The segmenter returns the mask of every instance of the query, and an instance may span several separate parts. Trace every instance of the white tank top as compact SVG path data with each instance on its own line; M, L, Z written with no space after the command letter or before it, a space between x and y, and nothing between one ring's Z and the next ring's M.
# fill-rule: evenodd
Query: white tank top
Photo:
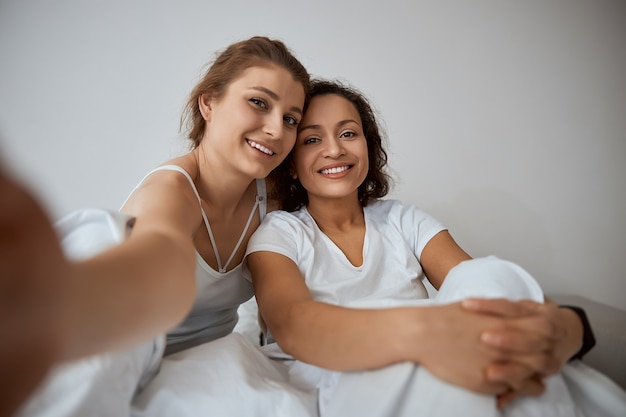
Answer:
M176 165L165 165L157 168L148 173L133 190L131 194L139 187L148 176L155 172L166 170L179 172L186 177L196 196L201 209L203 220L208 231L211 242L218 264L218 270L213 269L196 250L196 298L190 312L183 322L167 334L167 342L166 355L206 342L219 338L231 333L238 320L237 310L240 304L251 298L253 294L252 284L242 275L242 263L230 270L226 271L244 238L258 206L260 219L262 222L267 210L265 179L256 180L257 191L256 200L245 227L236 246L224 265L221 261L207 216L202 208L200 196L190 175L182 168Z

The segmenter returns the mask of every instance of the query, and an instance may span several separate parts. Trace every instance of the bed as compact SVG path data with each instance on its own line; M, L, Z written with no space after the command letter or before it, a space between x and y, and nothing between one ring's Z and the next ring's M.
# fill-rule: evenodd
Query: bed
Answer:
M121 400L116 390L124 391L121 374L137 372L131 362L118 361L121 365L110 381L101 381L91 386L68 379L57 385L57 390L52 390L26 406L17 416L21 417L47 416L89 416L95 414L81 410L81 399L92 390L106 390L107 394L99 396L100 404L88 404L91 410L99 410L95 415L108 416L132 415L137 417L246 416L320 416L320 392L307 384L306 375L310 376L311 367L301 372L287 365L289 361L278 352L260 348L259 329L256 320L256 305L253 299L240 307L240 321L233 333L221 339L164 357L159 372L133 399ZM560 295L552 297L561 303L576 304L585 308L596 334L597 347L584 359L587 363L605 374L624 388L626 376L626 312L581 297ZM381 415L398 416L394 411L394 397L386 403L376 402L376 406L388 411ZM394 373L385 386L391 391L391 386L406 369L392 367L389 372ZM92 362L83 361L83 373L90 373ZM358 393L347 393L345 397L363 397L363 390ZM345 415L336 412L330 413L325 412L321 415ZM602 392L595 392L594 398L602 398ZM626 415L625 413L607 415ZM463 412L467 416L473 413Z
M271 352L261 353L258 349L260 331L256 322L256 304L254 298L240 308L240 321L234 334L204 346L200 346L164 358L160 373L145 390L136 397L133 406L137 416L160 416L231 415L264 416L273 415L296 416L319 415L319 406L315 392L308 391L305 383L299 387L289 368L268 366L264 356L271 356ZM597 338L597 347L584 359L588 364L619 384L622 388L626 388L626 312L579 296L554 295L554 299L563 304L581 305L587 312ZM219 359L224 357L239 358L235 363L227 363ZM380 406L393 411L393 403ZM211 410L213 412L197 414L198 410ZM257 378L264 373L268 378ZM250 407L242 406L247 400ZM216 384L206 384L213 380Z
M142 389L131 398L132 389L122 383L128 374L139 374L143 365L132 358L150 356L145 353L153 349L152 341L126 352L100 356L81 361L72 377L60 377L53 388L40 392L18 413L18 417L88 416L92 415L113 416L131 415L140 417L245 416L314 416L323 415L350 416L339 409L321 410L327 402L324 387L333 385L339 377L338 373L327 372L305 364L295 364L275 346L261 347L256 302L253 298L239 308L240 319L233 333L217 340L164 357L154 377L141 383ZM553 299L562 304L573 304L585 308L598 341L596 347L584 360L591 368L573 368L570 372L592 372L581 379L608 378L626 388L626 312L579 296L555 295ZM412 364L399 364L372 373L375 383L364 386L362 380L356 385L358 389L344 391L342 395L352 403L359 403L369 411L377 407L382 411L377 416L387 415L396 417L402 414L397 408L397 404L412 396L406 394L411 384L402 382L404 377L416 371ZM74 253L75 257L87 256L124 238L126 224L115 217L108 219L104 227L116 232L89 246L80 241L81 253ZM81 382L104 363L116 363L115 368L104 381L95 379L91 384ZM368 393L384 386L391 393L395 384L397 393L374 402ZM458 411L465 416L472 415L472 408L460 401L464 409ZM84 398L99 398L88 404L89 412L81 405ZM596 399L608 393L591 389ZM64 372L55 372L51 378L56 378ZM104 394L88 397L95 391ZM420 409L428 415L428 407ZM615 394L624 398L624 391ZM103 234L96 230L88 233ZM97 217L102 213L90 213ZM604 374L596 373L592 367Z

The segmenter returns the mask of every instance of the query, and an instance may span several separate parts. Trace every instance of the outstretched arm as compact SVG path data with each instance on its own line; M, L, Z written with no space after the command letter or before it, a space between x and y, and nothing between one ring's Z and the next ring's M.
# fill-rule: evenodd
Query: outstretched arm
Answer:
M71 345L73 349L67 351L69 358L122 348L165 332L180 322L191 308L195 294L195 254L193 234L200 223L201 216L198 202L185 178L175 172L155 172L143 182L123 207L123 211L136 218L131 234L120 244L92 258L74 264L78 278L72 285L76 292L76 310L82 312L73 328L79 329Z
M2 392L0 404L0 416L11 415L43 378L51 365L63 355L63 347L68 330L67 323L69 316L66 303L67 283L70 269L63 257L50 221L41 207L26 190L19 185L0 168L0 332L3 338L0 349L0 392ZM59 271L59 279L51 279L49 271Z
M3 203L0 215L1 239L0 270L2 278L3 309L12 309L11 313L1 314L7 321L6 340L13 340L12 334L23 334L24 345L35 342L27 340L27 336L43 339L40 344L52 361L63 361L125 347L165 331L179 322L191 306L195 289L194 273L195 261L192 237L195 226L193 219L200 219L200 213L189 213L189 207L197 207L197 201L190 205L186 196L165 181L157 181L138 191L129 208L137 218L133 231L123 243L85 261L71 262L64 256L54 229L43 208L27 190L2 173L0 180L0 191Z

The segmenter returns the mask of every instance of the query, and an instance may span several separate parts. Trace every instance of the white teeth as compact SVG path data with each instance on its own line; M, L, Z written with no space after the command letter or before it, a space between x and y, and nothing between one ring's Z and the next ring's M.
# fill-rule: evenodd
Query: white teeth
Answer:
M268 155L274 155L274 152L260 144L257 143L251 140L248 140L249 145Z
M320 173L324 175L330 174L334 174L339 173L345 171L349 169L349 166L344 166L340 167L336 167L328 169L321 170Z

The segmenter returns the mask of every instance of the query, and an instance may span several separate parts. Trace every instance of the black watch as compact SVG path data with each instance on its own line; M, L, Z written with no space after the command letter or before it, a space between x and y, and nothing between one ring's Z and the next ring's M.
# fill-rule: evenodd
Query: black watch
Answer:
M582 359L584 355L588 353L596 344L596 340L585 312L582 308L576 306L566 305L560 305L559 308L567 308L575 312L578 316L583 326L583 338L582 345L576 354L575 354L568 360L571 361L577 359Z

